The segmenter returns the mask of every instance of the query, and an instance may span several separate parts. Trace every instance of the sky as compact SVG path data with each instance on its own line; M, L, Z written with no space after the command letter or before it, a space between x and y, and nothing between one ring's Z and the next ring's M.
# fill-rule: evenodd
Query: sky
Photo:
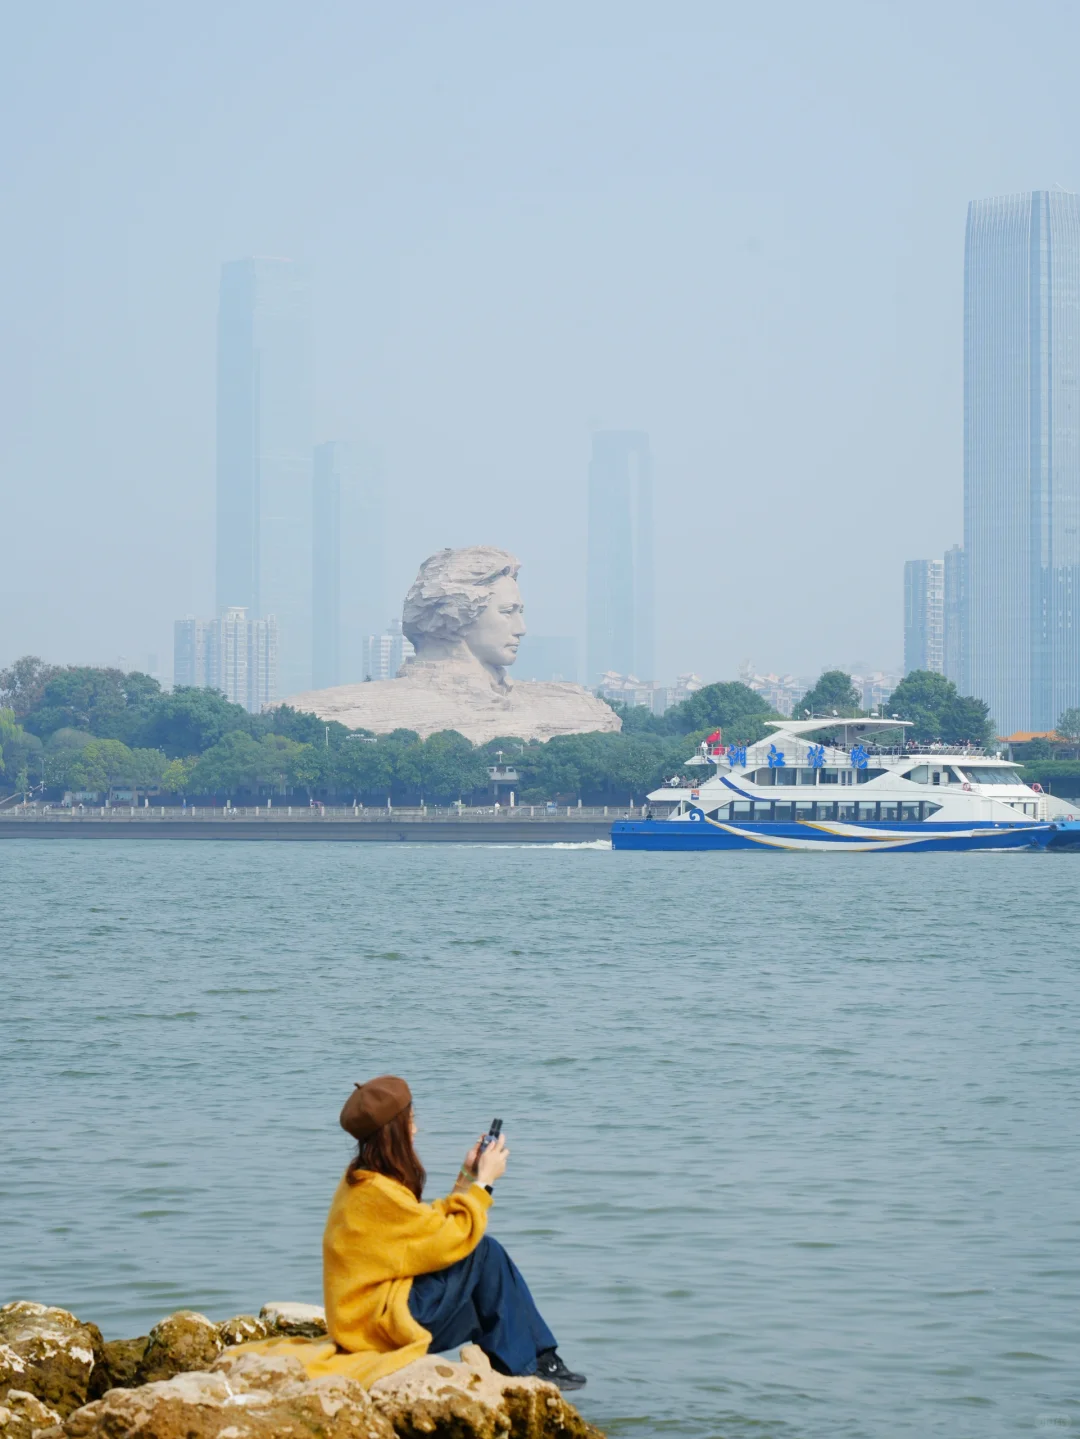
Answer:
M733 679L740 663L810 676L829 663L900 664L903 561L937 556L962 537L962 238L969 199L1038 188L1080 189L1080 7L1070 3L726 3L553 0L534 6L250 0L117 3L6 6L0 68L0 276L0 665L28 651L54 662L171 666L172 620L213 608L215 324L220 264L251 253L291 255L310 266L314 294L317 439L363 440L382 451L389 501L388 593L395 610L423 557L444 545L491 543L517 553L532 632L583 637L586 483L591 432L600 427L646 430L656 465L657 675Z

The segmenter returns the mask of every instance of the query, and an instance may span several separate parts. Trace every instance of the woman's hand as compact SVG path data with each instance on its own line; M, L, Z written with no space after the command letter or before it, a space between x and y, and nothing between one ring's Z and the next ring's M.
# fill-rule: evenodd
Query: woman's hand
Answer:
M485 1135L481 1135L468 1153L462 1166L463 1170L467 1171L471 1174L475 1175L477 1171L477 1165L483 1141Z
M504 1136L500 1134L497 1140L479 1155L476 1163L477 1179L481 1185L493 1184L505 1171L509 1155Z

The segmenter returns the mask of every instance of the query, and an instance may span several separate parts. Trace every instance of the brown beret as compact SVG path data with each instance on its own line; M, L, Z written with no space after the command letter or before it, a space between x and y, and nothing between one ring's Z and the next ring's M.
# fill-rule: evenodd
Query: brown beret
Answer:
M357 1085L345 1104L340 1115L340 1126L361 1143L408 1108L412 1101L410 1089L403 1079L389 1075L385 1075Z

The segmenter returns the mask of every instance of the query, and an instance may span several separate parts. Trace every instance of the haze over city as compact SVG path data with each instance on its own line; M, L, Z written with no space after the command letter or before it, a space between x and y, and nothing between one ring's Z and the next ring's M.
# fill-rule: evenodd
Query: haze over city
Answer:
M904 560L939 555L962 538L962 325L964 221L970 199L1077 184L1076 11L1067 5L780 5L750 13L718 5L554 4L532 14L479 3L430 10L269 4L189 5L181 15L134 5L23 11L8 18L1 149L7 194L0 440L5 546L0 575L0 664L29 651L56 663L171 664L173 620L214 610L215 347L221 265L250 254L291 256L306 267L312 287L315 439L355 441L381 453L387 500L386 596L396 608L422 558L443 545L496 544L519 555L530 629L584 640L586 485L593 432L617 428L648 433L654 470L656 676L734 677L741 659L805 675L834 662L900 665Z

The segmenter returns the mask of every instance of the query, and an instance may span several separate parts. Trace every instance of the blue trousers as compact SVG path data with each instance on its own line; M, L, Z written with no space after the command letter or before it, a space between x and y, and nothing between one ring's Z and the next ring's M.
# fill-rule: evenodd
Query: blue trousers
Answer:
M467 1257L440 1271L415 1277L408 1302L413 1318L432 1334L431 1353L447 1352L468 1343L477 1343L499 1371L512 1376L535 1373L538 1353L556 1347L556 1340L540 1315L524 1279L502 1246L487 1234Z

